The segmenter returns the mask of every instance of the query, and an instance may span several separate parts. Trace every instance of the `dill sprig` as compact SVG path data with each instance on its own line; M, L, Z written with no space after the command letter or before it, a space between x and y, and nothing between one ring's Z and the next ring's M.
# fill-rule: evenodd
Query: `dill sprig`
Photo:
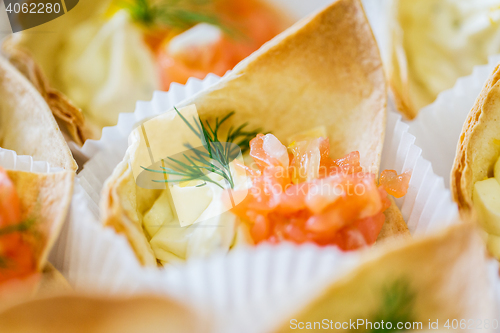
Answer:
M413 313L412 314L415 299L415 295L407 281L403 279L399 279L392 283L390 286L385 288L383 292L383 298L380 310L373 316L372 322L380 322L383 320L385 323L390 322L392 323L392 329L383 328L369 330L369 332L392 332L403 331L406 329L397 329L397 323L400 322L404 323L412 321Z
M0 228L0 236L16 232L21 232L26 231L34 224L34 220L33 219L29 219L21 223L13 225L9 225L2 228Z
M221 142L219 137L221 126L230 118L234 115L234 111L229 113L221 118L216 118L214 127L207 121L204 123L198 118L193 117L195 128L174 106L174 109L191 131L196 134L203 144L201 147L194 147L188 143L183 144L189 150L182 154L182 158L167 157L168 160L162 159L164 166L160 166L161 170L158 170L142 167L146 171L165 174L173 177L163 180L153 180L153 182L178 183L195 180L200 180L204 182L196 187L204 186L208 182L224 188L221 184L207 175L210 173L214 173L222 177L229 185L233 190L235 184L230 168L230 164L238 155L241 148L242 154L249 150L249 143L252 138L256 136L259 130L247 131L246 128L248 124L246 123L236 128L231 126L228 131L225 142Z
M230 28L220 20L218 16L214 14L210 14L210 0L163 0L159 1L143 0L122 0L119 5L129 11L133 20L148 27L156 26L174 28L182 30L190 28L199 23L207 23L217 26L228 35L234 35L234 29Z
M0 236L2 236L17 232L23 232L29 230L34 223L36 221L33 219L29 219L27 220L22 222L22 223L11 225L6 226L2 228L0 228ZM11 263L11 259L5 256L0 256L0 269L6 269L10 267Z
M0 256L0 269L5 269L9 267L10 263L11 260L8 257L4 256Z

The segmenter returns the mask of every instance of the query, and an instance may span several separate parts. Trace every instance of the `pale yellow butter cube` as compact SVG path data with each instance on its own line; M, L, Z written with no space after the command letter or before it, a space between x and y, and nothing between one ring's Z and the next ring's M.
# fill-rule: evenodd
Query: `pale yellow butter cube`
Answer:
M494 178L476 182L474 186L473 200L478 216L480 222L483 227L488 233L500 236L500 183Z
M144 227L146 231L151 238L155 235L163 224L170 221L174 219L174 215L170 204L168 196L168 192L165 190L155 202L148 212L144 215L143 222Z

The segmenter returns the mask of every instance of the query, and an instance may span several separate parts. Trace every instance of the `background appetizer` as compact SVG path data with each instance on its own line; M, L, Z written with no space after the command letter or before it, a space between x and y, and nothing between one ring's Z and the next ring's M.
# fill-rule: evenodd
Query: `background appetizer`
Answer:
M120 112L133 112L137 100L149 100L154 90L168 90L171 82L185 83L189 77L203 78L209 73L222 75L268 40L289 26L291 21L284 13L261 0L234 1L224 0L141 0L107 1L85 0L65 15L43 25L15 34L4 43L3 50L40 90L48 89L64 93L72 101L64 104L65 113L77 116L74 105L82 109L88 124L78 124L86 134L81 139L100 137L100 128L115 125ZM53 97L46 96L50 104ZM39 38L39 33L43 33L44 38ZM46 34L49 29L55 33Z
M0 329L5 332L23 332L60 333L69 332L82 333L87 332L130 333L146 330L152 333L203 333L212 332L212 325L209 320L192 309L170 298L144 295L129 297L100 297L95 295L77 294L67 294L40 298L12 306L0 312ZM57 316L61 317L57 320L52 319Z
M360 3L346 0L336 2L314 16L299 22L236 66L230 74L214 86L181 103L175 108L136 127L129 137L129 149L104 186L101 204L103 223L126 235L142 264L156 265L157 259L163 264L212 253L217 250L227 250L241 243L251 244L266 241L315 242L322 245L336 245L345 250L354 249L375 243L385 220L383 213L391 204L386 192L398 197L405 194L411 174L398 175L391 171L383 171L379 186L377 181L385 127L386 105L386 87L379 52ZM246 197L222 214L211 214L212 207L224 202L225 190L247 192ZM247 167L230 153L218 153L217 147L224 147L225 142L237 144L250 165L253 159L253 167ZM191 147L203 146L203 140L205 148L194 155L169 158ZM160 175L146 185L137 180L147 173ZM272 192L273 185L289 189L292 194ZM386 223L405 223L392 214ZM200 172L207 169L220 175L218 179ZM313 193L325 186L331 191ZM359 193L349 192L358 186ZM309 59L322 59L320 64ZM334 188L342 190L335 195Z
M0 148L14 150L20 155L30 155L36 160L49 162L53 166L76 171L77 165L65 140L64 135L54 117L49 106L40 94L20 72L5 59L0 56Z
M387 331L418 331L438 328L444 330L460 326L452 318L482 318L486 323L485 331L495 331L488 318L494 318L494 307L488 284L486 259L483 255L482 243L472 224L468 223L455 226L435 235L397 246L390 244L366 255L364 262L343 277L326 287L321 287L312 295L307 295L303 306L293 314L288 313L280 327L272 332L295 332L301 326L307 328L331 329L331 323L356 322L355 329L364 332ZM351 327L337 327L337 330L349 331ZM463 320L462 329L467 327L470 322ZM328 318L326 326L324 318Z
M35 291L42 275L42 270L46 267L48 254L58 236L67 213L73 188L74 172L68 171L46 174L10 170L6 170L0 167L0 296L3 300L2 305L6 306L6 299L19 299L19 294L28 296Z
M442 91L497 50L500 0L383 0L390 40L388 59L382 58L361 0L337 0L292 25L292 17L265 0L80 0L74 9L45 24L9 36L0 46L0 156L13 168L37 160L48 161L58 172L40 173L0 169L0 331L66 330L209 332L260 332L285 332L320 322L369 321L395 324L412 322L414 330L429 329L431 322L440 321L439 328L455 328L450 320L494 321L499 282L497 261L490 260L478 233L486 239L488 251L500 260L500 97L500 64L490 77L463 127L451 176L452 192L464 221L459 221L457 209L441 178L436 175L399 114L387 111L388 85L392 86L396 107L410 120ZM59 295L58 271L47 262L52 247L51 261L79 293ZM87 156L79 171L69 148ZM302 0L296 0L297 12L308 12ZM10 158L8 149L27 156ZM146 292L155 296L128 297Z
M390 0L388 7L391 45L388 54L387 66L390 82L398 109L409 119L414 118L420 109L434 101L439 93L452 87L458 78L470 74L474 66L487 63L489 56L500 52L499 36L500 8L500 0L425 0L421 1L405 0Z
M486 233L488 250L498 259L500 258L500 165L498 161L500 157L500 126L499 122L500 108L498 98L500 94L500 67L497 66L485 85L474 106L467 117L457 147L457 153L451 175L451 187L454 199L457 203L463 216L474 214Z

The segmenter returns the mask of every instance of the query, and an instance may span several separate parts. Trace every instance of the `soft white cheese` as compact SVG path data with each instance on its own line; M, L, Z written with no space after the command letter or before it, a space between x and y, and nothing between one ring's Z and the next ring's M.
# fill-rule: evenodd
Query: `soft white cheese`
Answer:
M193 231L187 246L187 258L196 257L205 257L217 251L228 252L235 236L237 221L236 216L230 212L224 212L226 213L219 214L209 219L193 225L189 227Z
M248 228L238 228L239 222L236 216L227 210L233 207L227 192L214 184L208 183L203 187L195 187L193 183L183 187L187 191L191 190L192 195L179 195L177 191L172 191L173 200L176 204L177 215L188 217L189 210L197 212L189 217L193 219L201 211L203 212L190 224L182 226L178 218L172 219L170 214L163 217L163 225L157 229L157 223L147 227L145 218L145 228L149 228L154 234L150 242L156 257L164 264L195 257L204 257L216 251L228 251L236 238L238 247L251 242L251 238L248 234ZM250 185L245 173L231 165L231 169L235 180L235 188L232 192L234 204L242 201L246 195ZM168 204L167 190L166 189L146 215L148 221L161 221L162 216L151 216L152 214L161 213L165 208L156 207ZM202 209L206 204L206 191L210 191L212 195L209 205Z
M194 48L202 48L216 43L223 38L223 32L216 26L205 23L200 23L173 38L168 44L168 53L173 56L185 53Z
M104 23L97 19L86 21L69 36L64 47L57 51L61 61L59 75L63 90L83 111L94 123L102 127L116 124L119 113L128 112L134 112L136 100L149 100L154 90L159 88L159 77L153 56L144 42L140 31L133 25L130 17L126 11L119 11L108 21Z
M160 260L166 262L172 261L173 256L182 260L187 259L186 252L189 240L193 232L193 229L181 227L177 218L169 221L165 220L164 224L159 229L150 241L150 244L156 257Z

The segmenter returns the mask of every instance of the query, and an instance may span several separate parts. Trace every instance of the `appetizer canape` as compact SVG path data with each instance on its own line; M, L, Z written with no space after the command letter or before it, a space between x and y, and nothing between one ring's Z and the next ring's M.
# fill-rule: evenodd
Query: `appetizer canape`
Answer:
M388 64L390 84L395 94L395 99L398 107L408 119L413 119L420 109L434 101L439 93L452 87L459 77L471 74L474 66L487 63L488 56L500 53L500 46L498 42L500 17L500 1L496 0L426 0L422 1L406 0L391 0L390 13L394 15L390 21L390 36L391 44L388 53Z
M491 286L487 276L487 263L480 238L471 223L461 223L432 236L395 246L391 244L365 255L365 260L353 270L329 285L320 287L305 298L302 303L298 302L284 317L280 328L267 330L274 332L293 332L298 329L355 330L366 332L385 331L416 331L432 329L460 329L464 331L473 321L459 320L465 318L473 318L484 323L484 329L493 333L495 326L494 300L491 294Z
M13 297L12 293L19 290L26 282L27 295L36 290L42 271L46 265L49 252L59 233L66 216L70 201L73 185L74 172L70 171L42 174L0 169L0 297Z
M391 204L386 192L399 197L405 194L411 174L398 175L393 171L383 171L378 185L379 166L386 123L386 85L378 49L360 2L355 0L342 0L335 2L315 15L301 21L274 39L235 67L231 73L213 86L160 115L146 121L133 130L129 137L129 147L123 160L105 183L101 204L103 223L126 235L140 262L147 265L165 264L232 248L241 244L253 244L265 241L314 242L321 245L336 245L347 251L375 243L385 221L384 212ZM386 223L402 223L393 230L406 229L398 214L389 214Z
M0 56L0 147L16 151L19 155L30 155L36 160L49 162L51 166L64 168L64 169L76 171L77 167L76 163L49 106L41 95L23 75L5 59Z
M486 233L488 249L496 258L500 260L500 165L499 161L500 155L500 105L499 101L500 91L500 67L497 66L482 91L465 122L459 140L454 164L451 174L451 186L453 197L457 204L462 215L467 216L471 214L475 215Z

